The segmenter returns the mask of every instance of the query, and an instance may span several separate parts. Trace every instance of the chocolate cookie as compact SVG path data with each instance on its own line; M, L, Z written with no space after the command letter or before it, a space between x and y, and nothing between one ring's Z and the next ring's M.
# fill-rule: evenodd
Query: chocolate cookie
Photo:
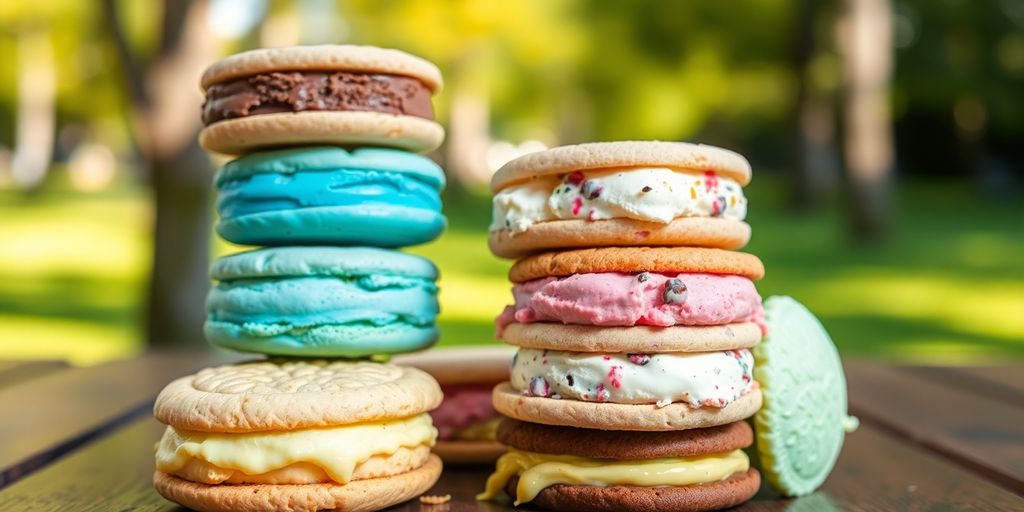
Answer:
M540 508L562 512L577 511L600 512L695 512L724 509L738 505L752 498L758 491L760 484L760 475L756 469L750 468L744 473L736 474L723 481L674 487L648 487L621 485L604 487L558 484L545 488L529 503ZM518 478L512 478L506 486L506 493L514 496Z
M537 424L505 418L499 426L496 438L504 444L524 451L552 454L575 455L591 458L614 459L650 459L666 457L688 457L725 452L748 447L753 443L753 430L746 421L739 421L709 428L661 432L624 432Z

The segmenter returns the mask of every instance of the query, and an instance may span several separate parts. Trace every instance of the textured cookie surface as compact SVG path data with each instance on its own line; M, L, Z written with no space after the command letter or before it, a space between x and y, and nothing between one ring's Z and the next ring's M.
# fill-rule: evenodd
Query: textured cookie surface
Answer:
M496 192L509 185L540 175L560 174L578 170L637 167L663 167L701 172L710 171L733 178L741 185L747 185L751 178L750 164L744 157L732 151L708 145L677 142L647 141L621 141L592 143L558 147L525 155L508 162L493 175L491 182L491 192Z
M201 79L201 86L205 89L216 83L260 73L279 71L347 71L392 74L416 78L436 92L442 88L442 75L435 65L423 59L399 50L357 45L317 45L259 49L238 53L215 63L205 70Z
M655 327L647 326L615 327L550 323L541 322L524 324L519 322L508 324L501 333L501 337L505 342L522 347L563 351L629 353L704 352L754 347L761 338L761 330L755 323L748 322L717 326L689 326Z
M752 498L757 492L760 485L760 476L756 469L750 468L747 472L735 475L723 481L704 484L672 487L613 486L605 487L559 484L544 488L530 504L548 510L582 510L598 512L695 512L724 509L738 505ZM506 486L506 492L513 496L519 478L512 478Z
M764 386L764 408L754 417L758 454L767 481L782 494L788 496L803 496L811 493L823 483L831 471L841 451L846 433L856 428L857 419L847 416L846 380L839 355L831 339L817 318L801 304L788 296L774 296L765 301L766 316L770 326L770 333L762 346L755 349L755 376ZM790 439L800 439L799 443L791 443Z
M202 147L213 152L235 155L257 150L296 146L335 145L346 147L373 146L389 147L420 153L429 152L439 147L444 138L444 130L437 122L406 115L400 116L373 112L351 111L304 111L293 113L274 113L223 120L207 126L200 132L199 141Z
M416 367L429 373L443 385L483 384L491 385L508 379L512 359L516 352L515 348L503 345L439 348L428 351L396 356L391 362L397 365Z
M427 491L439 478L442 467L440 459L432 455L424 466L410 472L387 477L353 481L343 485L335 484L259 485L211 485L189 482L158 471L154 473L154 484L158 492L167 499L192 509L207 512L251 512L268 511L293 512L315 512L323 510L335 510L351 512L365 512L383 509L409 500Z
M741 275L755 280L764 277L764 266L756 256L745 253L716 249L684 247L608 247L604 248L580 249L558 252L550 252L525 258L513 265L509 272L509 280L518 283L549 276L566 276L583 273L618 272L628 273L651 272L667 273L682 272Z
M627 434L615 431L556 426L524 422L507 418L498 426L497 439L504 444L518 449L537 453L573 455L591 458L630 460L640 460L667 457L689 457L728 452L750 446L753 441L753 430L744 420L714 427L662 432L631 432Z
M497 256L507 258L519 258L536 252L570 248L620 246L686 246L720 248L733 250L742 248L750 240L751 229L745 222L719 218L682 217L665 224L628 219L612 219L596 221L578 220L555 220L534 224L521 233L513 234L507 229L491 231L488 240L491 251Z
M493 395L494 408L503 415L526 422L596 429L635 431L667 431L709 427L727 424L752 416L761 407L761 392L756 388L724 407L716 408L707 406L695 408L683 403L673 403L660 408L653 405L635 405L593 402L525 396L513 389L509 383L503 383L494 388Z
M370 362L322 361L290 361L281 363L268 361L207 368L195 374L177 379L164 388L156 400L153 413L159 421L179 429L209 432L238 433L320 427L408 417L434 409L441 403L442 395L440 388L433 378L418 369Z

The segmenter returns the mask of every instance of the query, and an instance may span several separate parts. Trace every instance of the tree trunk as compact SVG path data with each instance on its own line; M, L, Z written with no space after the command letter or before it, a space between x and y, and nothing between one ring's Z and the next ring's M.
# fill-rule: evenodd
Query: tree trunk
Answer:
M28 190L37 190L42 183L50 166L54 147L56 115L55 105L56 87L56 73L50 29L31 28L22 30L17 37L17 56L18 72L15 146L12 157L12 178L19 187Z
M105 0L103 4L108 31L114 39L132 101L134 143L147 164L154 203L154 239L146 318L146 342L152 346L186 346L203 347L202 325L205 315L204 300L209 284L207 274L210 234L212 196L210 160L197 144L201 98L196 84L203 68L211 60L213 52L212 40L205 27L207 1L165 0L163 23L159 50L145 69L137 65L118 22L116 0Z
M793 46L793 68L798 73L799 81L792 126L793 131L792 176L791 205L800 210L812 210L819 207L829 189L835 186L839 172L835 141L835 133L833 99L830 93L822 90L813 81L810 67L815 53L815 22L818 12L816 0L799 0L797 8Z
M891 40L891 6L888 0L846 0L839 31L845 79L844 116L844 156L847 172L851 227L855 236L864 239L879 238L886 233L891 216L892 173L894 162L893 131L888 96L893 56Z

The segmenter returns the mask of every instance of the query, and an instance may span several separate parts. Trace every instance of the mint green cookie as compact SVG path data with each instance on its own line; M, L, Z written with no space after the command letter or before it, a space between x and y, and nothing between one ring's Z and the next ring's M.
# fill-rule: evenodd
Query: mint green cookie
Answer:
M754 376L760 384L764 400L762 409L754 417L760 471L776 490L785 496L803 496L811 493L823 483L831 471L840 453L845 435L856 428L858 419L847 415L847 397L845 377L838 353L831 339L817 318L801 304L787 296L773 296L763 302L770 333L753 350L755 357Z

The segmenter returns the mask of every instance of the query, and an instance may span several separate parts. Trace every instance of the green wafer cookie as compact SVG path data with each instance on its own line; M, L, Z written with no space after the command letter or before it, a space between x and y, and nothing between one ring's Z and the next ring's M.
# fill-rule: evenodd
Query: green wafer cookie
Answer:
M787 496L803 496L811 493L823 483L831 471L840 453L845 435L857 428L857 418L847 415L847 397L845 376L837 350L821 323L807 308L788 296L772 296L764 302L770 332L753 351L756 359L754 373L763 393L764 405L754 418L759 467L766 480L780 493Z

